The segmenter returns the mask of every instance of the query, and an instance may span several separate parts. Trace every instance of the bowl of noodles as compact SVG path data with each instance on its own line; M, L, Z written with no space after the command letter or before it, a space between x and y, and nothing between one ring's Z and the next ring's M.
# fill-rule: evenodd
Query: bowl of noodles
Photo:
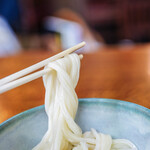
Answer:
M50 71L43 75L43 80L45 88L45 105L34 108L24 112L8 120L0 125L0 150L70 150L150 150L150 110L141 106L128 102L110 99L92 98L78 99L75 90L79 77L80 65L80 57L76 54L72 54L50 63L44 68L50 70Z
M81 128L83 132L88 131L92 128L96 129L96 130L105 134L110 134L114 139L118 138L123 139L127 139L134 143L139 150L148 150L150 147L150 110L144 107L128 102L116 100L109 99L93 98L87 98L85 99L79 99L79 105L75 120L76 122ZM0 149L11 150L30 150L38 143L39 143L42 138L47 130L48 126L48 118L46 114L43 105L35 108L31 109L19 114L0 125Z

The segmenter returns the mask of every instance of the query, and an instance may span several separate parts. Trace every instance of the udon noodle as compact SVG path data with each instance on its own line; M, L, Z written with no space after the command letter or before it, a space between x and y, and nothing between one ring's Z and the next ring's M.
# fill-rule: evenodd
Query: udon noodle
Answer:
M90 131L83 133L80 127L74 121L75 117L78 107L78 98L75 91L76 86L79 78L80 64L80 57L76 54L71 54L54 62L49 63L44 69L50 68L51 70L50 72L43 76L43 79L46 92L45 97L45 110L48 117L48 129L41 141L37 146L32 149L35 150L137 150L135 146L130 141L123 139L112 139L110 135L106 135L98 132L94 129Z

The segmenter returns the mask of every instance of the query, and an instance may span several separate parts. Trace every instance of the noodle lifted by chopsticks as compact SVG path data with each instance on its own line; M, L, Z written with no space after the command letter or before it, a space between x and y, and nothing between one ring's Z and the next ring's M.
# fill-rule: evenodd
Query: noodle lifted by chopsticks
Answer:
M49 68L53 70L43 76L43 79L46 92L45 97L45 110L48 116L48 129L41 141L37 146L32 149L35 150L137 150L136 148L130 141L122 139L118 139L112 140L111 136L100 133L93 129L90 131L83 134L81 129L74 121L75 117L78 107L78 98L75 92L75 88L77 84L79 78L80 64L80 57L76 54L72 54L53 62L49 63L45 68Z

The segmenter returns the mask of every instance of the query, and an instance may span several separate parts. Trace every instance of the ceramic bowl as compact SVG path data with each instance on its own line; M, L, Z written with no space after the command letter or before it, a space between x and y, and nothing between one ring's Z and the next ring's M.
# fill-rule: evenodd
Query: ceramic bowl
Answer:
M124 138L129 140L135 144L139 150L150 150L150 110L144 107L131 103L123 101L109 99L91 98L86 99L79 99L79 106L78 111L76 117L76 121L82 129L83 131L87 131L94 127L98 131L106 134L110 134L114 138ZM44 110L44 106L41 106L34 108L17 115L6 121L0 125L0 150L31 150L41 139L47 129L47 117Z

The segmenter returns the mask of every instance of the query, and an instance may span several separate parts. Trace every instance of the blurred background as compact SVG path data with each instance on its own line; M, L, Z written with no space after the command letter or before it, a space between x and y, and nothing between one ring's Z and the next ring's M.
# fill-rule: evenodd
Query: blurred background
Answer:
M80 80L77 89L77 94L80 98L91 97L99 97L124 100L136 103L150 108L150 40L150 0L0 0L0 79L43 60L61 51L84 41L86 42L86 46L83 48L77 51L84 54L84 59L82 60ZM33 81L20 87L0 95L0 111L2 115L0 117L0 123L5 120L14 115L30 108L43 104L45 90L41 78Z
M114 45L118 44L125 45L133 45L139 43L145 43L150 41L150 16L149 18L150 10L150 0L81 0L40 0L0 0L0 55L2 57L17 53L22 49L27 50L35 50L40 49L58 52L69 47L74 45L84 40L87 44L86 48L81 50L84 52L89 52L94 51L102 46L107 45Z

